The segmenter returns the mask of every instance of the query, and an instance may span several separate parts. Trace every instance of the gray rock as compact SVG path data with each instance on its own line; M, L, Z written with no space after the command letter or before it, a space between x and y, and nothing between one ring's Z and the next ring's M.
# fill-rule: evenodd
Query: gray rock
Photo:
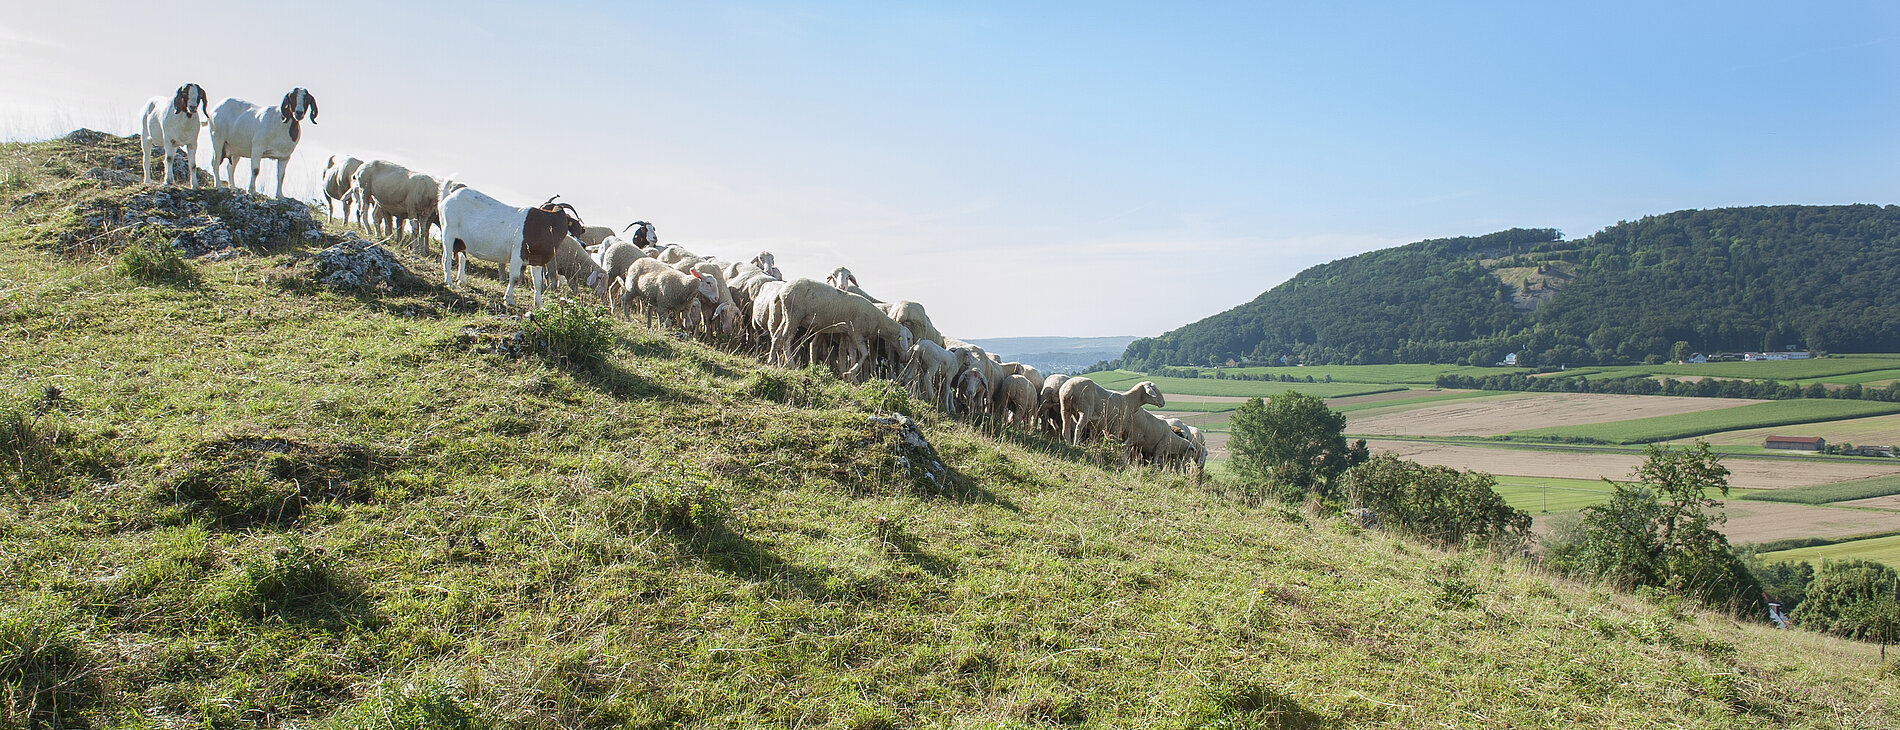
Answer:
M352 236L347 239L314 255L318 283L328 286L361 289L395 285L410 274L391 252L375 243Z

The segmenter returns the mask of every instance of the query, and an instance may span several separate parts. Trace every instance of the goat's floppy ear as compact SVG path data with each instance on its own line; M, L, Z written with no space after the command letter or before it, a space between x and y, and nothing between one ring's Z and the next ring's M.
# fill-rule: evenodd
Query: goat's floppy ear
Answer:
M319 110L313 95L304 90L303 96L309 112L308 117L313 124L316 124Z
M189 106L189 91L192 84L187 84L178 88L172 103L172 108L175 113L182 114L192 113Z
M280 113L285 123L296 121L293 106L296 100L296 89L285 94L280 104Z

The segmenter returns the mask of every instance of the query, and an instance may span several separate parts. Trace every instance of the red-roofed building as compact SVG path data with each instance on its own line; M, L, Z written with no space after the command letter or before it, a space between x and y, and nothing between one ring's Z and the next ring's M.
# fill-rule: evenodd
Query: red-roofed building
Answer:
M1824 452L1826 448L1825 438L1819 437L1803 437L1770 435L1765 439L1764 448L1771 449L1794 450Z

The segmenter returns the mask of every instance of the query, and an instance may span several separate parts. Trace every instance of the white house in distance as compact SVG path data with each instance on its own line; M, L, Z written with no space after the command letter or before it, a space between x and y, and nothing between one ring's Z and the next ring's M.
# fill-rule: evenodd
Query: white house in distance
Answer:
M1744 361L1776 361L1809 359L1812 354L1808 351L1789 351L1785 352L1744 352Z

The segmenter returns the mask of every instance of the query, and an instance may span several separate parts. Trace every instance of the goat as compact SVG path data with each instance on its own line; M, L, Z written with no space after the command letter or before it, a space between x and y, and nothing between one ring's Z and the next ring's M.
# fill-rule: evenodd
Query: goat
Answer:
M251 176L248 191L254 193L262 158L277 160L277 198L283 198L282 185L288 161L301 138L301 121L307 116L312 124L316 124L319 111L314 96L299 86L287 93L278 106L262 108L249 102L233 98L224 99L210 114L210 132L214 158L212 168L215 183L221 185L226 178L234 188L238 158L251 158ZM227 158L230 162L229 174L220 178L220 169Z
M143 182L151 183L149 167L152 145L156 142L164 148L164 172L162 185L170 186L173 181L171 162L175 149L182 147L187 151L187 185L196 187L199 177L196 162L196 149L201 128L199 113L205 110L206 101L203 89L197 83L187 83L177 89L173 97L157 96L149 100L144 109L140 129Z
M572 205L550 201L538 207L527 208L510 206L474 189L459 184L450 178L443 180L438 191L439 215L443 231L443 250L442 263L445 283L459 287L466 268L467 256L503 265L507 281L503 302L510 308L515 306L513 292L524 265L532 267L535 308L541 306L545 267L553 260L564 236L580 236L585 227Z

